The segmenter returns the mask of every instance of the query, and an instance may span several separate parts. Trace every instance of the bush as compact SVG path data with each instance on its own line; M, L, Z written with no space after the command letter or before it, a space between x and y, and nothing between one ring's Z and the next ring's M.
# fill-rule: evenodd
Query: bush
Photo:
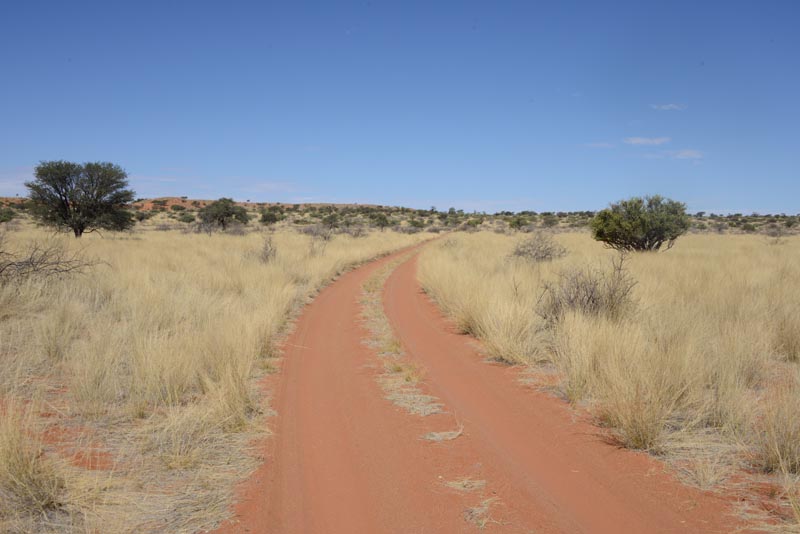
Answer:
M0 223L8 222L15 218L16 213L13 209L9 208L2 208L0 211Z
M71 253L58 242L33 242L26 250L18 252L9 250L5 245L4 235L0 232L0 286L12 283L18 283L23 279L30 277L46 278L80 273L94 264L82 258L79 254Z
M249 218L244 207L236 205L234 201L230 198L222 198L213 202L199 211L199 217L203 223L219 226L224 232L232 222L237 222L243 225L249 223Z
M174 204L170 206L170 209L173 211L179 212L180 211L184 211L187 209L183 206L178 204Z
M543 215L542 220L542 226L547 227L545 228L550 228L554 227L558 225L560 221L558 216L550 214L546 214L548 215Z
M519 242L512 253L512 257L523 259L534 263L538 262L549 261L566 256L567 250L555 241L551 235L545 234L540 232L533 235L532 237Z
M666 243L667 249L671 248L677 238L690 228L690 220L686 213L686 205L657 195L650 197L635 197L612 204L609 208L600 211L594 218L591 223L594 238L617 250L626 251L657 251Z
M196 218L194 213L187 212L183 212L178 218L179 221L185 223L191 223L195 222Z
M260 223L266 225L271 225L279 222L282 218L280 214L274 211L269 210L265 210L261 212Z
M309 225L302 227L299 231L304 234L308 235L317 240L325 241L329 241L332 237L332 233L331 229L319 224L315 224L313 225Z
M385 213L378 213L371 217L373 224L378 227L382 231L391 224L388 218Z
M519 230L530 222L527 219L521 216L516 216L508 221L508 226L513 230Z
M611 319L618 319L630 311L633 306L632 291L637 282L629 274L625 266L625 256L621 255L612 262L612 269L608 271L590 268L572 269L561 272L556 283L549 282L544 284L544 289L539 301L537 312L549 325L559 321L569 311L575 311L591 316L601 316Z
M341 233L346 234L354 238L359 238L366 237L369 233L367 229L362 226L349 226L341 229Z

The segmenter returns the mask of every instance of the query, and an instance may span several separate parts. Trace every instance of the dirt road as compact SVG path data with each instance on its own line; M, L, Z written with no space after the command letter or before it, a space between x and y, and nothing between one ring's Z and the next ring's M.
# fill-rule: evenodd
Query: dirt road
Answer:
M470 337L457 335L420 288L415 278L416 259L405 262L387 280L384 299L386 313L409 358L425 370L424 390L442 401L445 413L423 417L410 415L384 399L376 378L381 371L377 355L362 342L368 337L360 317L361 285L371 274L391 260L391 256L348 273L322 291L305 310L285 346L283 366L275 384L273 435L264 442L265 463L242 488L235 520L222 527L222 532L283 533L449 533L474 531L588 533L727 533L737 530L726 501L684 486L665 473L662 465L643 454L622 450L604 442L589 423L578 421L565 403L520 384L517 369L485 362ZM428 432L450 430L463 425L463 434L456 439L435 443L420 438Z

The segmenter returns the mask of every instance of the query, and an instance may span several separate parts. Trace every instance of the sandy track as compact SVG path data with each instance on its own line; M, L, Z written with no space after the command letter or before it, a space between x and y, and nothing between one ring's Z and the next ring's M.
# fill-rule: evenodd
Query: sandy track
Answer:
M376 378L382 371L377 355L362 343L368 336L360 317L361 284L375 271L402 253L398 253L346 274L329 286L304 310L285 346L281 373L272 378L275 392L273 405L279 414L273 422L274 435L263 442L264 465L242 486L234 520L223 526L220 532L283 533L437 533L474 532L483 521L488 531L517 532L621 533L672 532L732 532L736 526L727 520L728 505L720 499L685 487L663 473L663 468L645 455L623 451L602 442L591 424L575 422L565 404L518 384L516 369L484 363L469 337L456 335L420 289L415 277L415 260L404 263L387 279L384 308L410 357L425 369L424 390L442 400L446 413L424 417L410 415L385 400ZM450 430L463 423L465 434L452 441L433 443L419 438L428 432ZM471 491L456 491L444 483L466 477L486 482L484 487Z
M265 441L265 463L242 488L239 504L235 508L236 520L222 527L221 532L298 533L462 532L465 497L445 487L437 474L440 470L439 459L448 460L447 454L437 454L436 448L420 438L440 415L423 419L409 416L385 400L375 377L379 373L377 356L361 342L368 337L360 317L361 284L370 274L397 255L393 255L348 273L329 286L305 309L285 345L284 358L273 405L278 414L273 424L274 435Z
M471 337L457 334L421 289L416 279L416 262L415 258L400 266L387 281L385 292L386 314L411 358L426 367L428 388L463 420L466 437L483 461L483 476L498 488L498 495L503 507L497 517L502 520L504 511L525 521L525 526L537 532L633 533L668 532L728 533L736 530L737 525L731 514L730 504L716 496L684 486L665 473L662 465L644 454L621 449L608 444L591 424L577 419L565 403L520 384L517 368L488 363L477 351L477 344Z

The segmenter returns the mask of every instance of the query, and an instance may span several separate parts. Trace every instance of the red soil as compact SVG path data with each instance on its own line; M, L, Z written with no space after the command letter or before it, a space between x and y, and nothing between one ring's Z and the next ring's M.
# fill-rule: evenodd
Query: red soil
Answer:
M721 532L731 532L737 528L729 503L714 495L686 487L665 472L662 465L650 457L610 445L591 423L576 420L567 404L540 392L520 385L518 368L489 363L476 351L473 339L457 333L422 291L416 279L416 260L400 266L387 281L385 301L386 313L412 359L425 366L431 392L439 397L463 419L466 433L484 460L485 478L503 487L500 497L509 509L518 509L521 515L535 508L540 514L540 522L526 524L538 532Z
M360 323L361 283L391 256L347 274L321 292L305 310L287 342L281 374L276 377L274 436L263 442L264 465L242 486L234 520L224 525L219 532L288 533L469 532L482 521L489 530L509 532L630 533L671 532L728 533L737 529L727 501L679 484L651 457L610 446L589 423L577 421L566 404L518 383L519 370L483 361L470 337L457 335L415 282L415 261L404 263L386 282L385 309L411 360L425 370L425 391L440 398L446 413L424 417L410 415L385 400L375 377L383 372L378 357L361 342L369 336ZM465 433L455 440L435 443L419 438L428 432L451 430L462 424ZM487 481L485 488L460 493L444 483L466 477ZM486 514L471 514L466 510L490 499Z
M89 470L111 470L113 466L113 459L110 453L102 448L95 440L89 438L90 431L84 427L76 426L69 427L56 424L49 427L43 432L42 439L45 444L52 446L59 455L65 458L74 466Z
M442 472L438 463L449 459L419 437L430 430L426 421L410 417L382 399L382 393L375 379L377 362L375 356L361 341L367 334L361 325L360 310L361 284L374 271L389 260L390 256L344 275L338 281L324 289L304 311L287 343L274 405L278 413L274 435L265 446L267 461L243 487L240 504L235 509L237 520L224 526L221 532L259 532L282 533L319 532L332 533L423 532L458 532L465 526L460 514L467 504L464 497L446 489L436 475Z

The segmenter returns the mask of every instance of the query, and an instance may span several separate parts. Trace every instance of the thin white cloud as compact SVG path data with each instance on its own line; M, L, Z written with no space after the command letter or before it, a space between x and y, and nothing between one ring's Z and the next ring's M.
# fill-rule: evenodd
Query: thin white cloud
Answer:
M675 159L692 160L698 160L703 159L704 155L701 151L694 149L681 149L683 150L674 151L669 153L671 157Z
M651 108L658 111L683 111L688 107L684 104L672 103L668 103L666 104L651 104Z
M661 145L670 142L672 138L666 137L647 138L645 137L629 137L622 140L627 144L641 146L650 146Z
M585 143L584 145L585 147L594 148L613 148L615 145L611 143L607 142L591 142L589 143Z
M700 150L692 149L671 150L666 150L658 152L651 152L640 155L642 158L649 159L662 159L666 158L691 161L694 163L698 163L703 159L704 155Z

